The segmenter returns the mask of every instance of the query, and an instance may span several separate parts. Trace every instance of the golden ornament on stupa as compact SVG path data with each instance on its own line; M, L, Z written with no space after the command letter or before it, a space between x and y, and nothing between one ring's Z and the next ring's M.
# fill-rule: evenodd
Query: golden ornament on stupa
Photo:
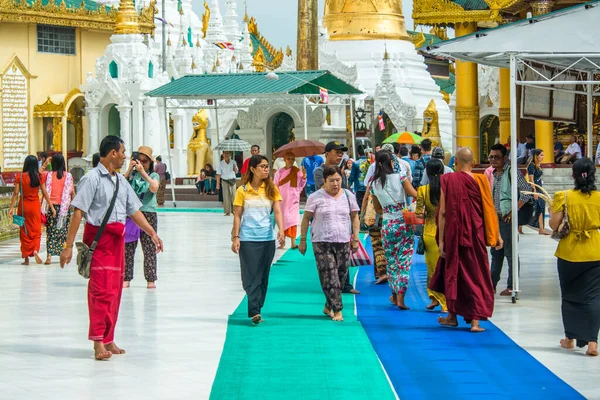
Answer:
M134 5L133 0L121 0L119 6L116 18L116 22L114 32L116 34L140 34L139 17Z
M411 40L406 31L404 17L402 13L402 4L400 0L326 0L323 24L327 29L331 40Z

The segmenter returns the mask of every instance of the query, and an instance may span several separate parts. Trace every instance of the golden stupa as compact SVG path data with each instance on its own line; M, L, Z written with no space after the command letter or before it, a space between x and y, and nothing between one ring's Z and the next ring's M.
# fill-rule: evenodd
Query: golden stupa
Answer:
M116 21L114 32L116 34L140 34L139 17L137 12L135 8L133 0L121 0L118 10L115 23Z
M328 29L330 40L379 40L383 39L394 40L410 40L409 36L406 31L404 17L402 13L402 0L326 0L323 21L324 26Z

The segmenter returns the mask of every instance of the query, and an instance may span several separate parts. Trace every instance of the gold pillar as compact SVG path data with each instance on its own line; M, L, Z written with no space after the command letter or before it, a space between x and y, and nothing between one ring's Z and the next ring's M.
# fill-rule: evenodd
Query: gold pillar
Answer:
M319 70L318 53L318 0L299 0L298 5L298 20L297 43L297 70L301 71L306 70Z
M457 143L458 146L471 148L475 156L475 162L479 163L480 156L479 141L479 111L478 102L479 98L478 89L478 68L476 63L468 62L456 61L455 75L456 77L456 106L455 110ZM463 23L455 25L455 31L456 37L463 36L475 32L477 28L476 24L472 23Z
M500 100L499 115L500 127L499 125L500 137L500 143L507 143L511 128L510 119L510 69L504 68L499 71L499 88Z
M553 139L554 125L553 121L537 120L535 122L535 133L536 147L544 152L546 163L554 163L554 146ZM554 2L551 0L538 0L530 3L532 10L532 15L537 16L551 12Z

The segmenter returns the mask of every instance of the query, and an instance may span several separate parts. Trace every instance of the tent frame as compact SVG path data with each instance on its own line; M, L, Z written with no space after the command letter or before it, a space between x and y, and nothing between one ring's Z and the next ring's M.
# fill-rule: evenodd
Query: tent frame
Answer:
M272 105L282 105L297 104L297 99L302 98L303 106L304 130L304 139L308 141L308 125L307 116L309 107L345 107L350 106L351 124L351 136L354 158L356 158L354 115L354 97L360 94L340 94L328 92L329 100L327 104L311 101L320 97L319 95L309 94L281 94L281 93L254 95L224 96L215 95L207 96L187 96L181 97L155 96L164 100L163 107L167 141L169 145L170 141L169 110L200 109L215 110L215 123L217 131L215 145L219 145L219 109L246 109L254 105L256 100L263 99L278 100ZM168 144L168 157L171 171L171 190L174 208L177 207L174 185L176 177L173 171L172 150Z

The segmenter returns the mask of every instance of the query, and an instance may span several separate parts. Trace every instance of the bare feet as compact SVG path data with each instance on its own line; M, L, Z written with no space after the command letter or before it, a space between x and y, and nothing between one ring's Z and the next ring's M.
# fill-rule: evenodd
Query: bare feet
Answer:
M334 317L334 313L329 309L326 306L323 310L323 314L324 314L329 317L332 318Z
M285 244L283 244L279 246L278 249L285 249Z
M397 296L397 300L396 304L399 309L404 310L410 310L410 308L406 306L404 301L405 297L405 294L403 293L399 293Z
M42 264L43 262L41 258L39 257L38 252L34 252L33 255L37 264Z
M335 312L332 318L333 321L342 321L344 320L341 311L337 311L339 312Z
M471 332L475 333L484 332L485 330L485 329L480 327L479 322L478 320L472 320L471 325Z
M361 292L357 290L353 288L353 289L350 290L351 295L352 294L359 295L360 293Z
M29 258L27 257L25 257L24 260L23 264L22 262L21 265L28 266L29 264Z
M450 313L449 313L447 317L439 317L438 319L438 323L443 326L447 326L456 327L458 326L458 323L456 319L456 316Z
M388 281L388 278L386 274L384 274L377 279L375 283L377 285L385 283Z
M431 303L427 306L426 307L427 310L434 310L438 305L439 307L439 302L437 300L433 299L432 299Z
M147 289L156 289L156 285L155 282L147 282Z
M121 355L126 353L127 352L123 349L121 349L113 342L109 344L107 344L105 345L105 349L115 355Z
M46 265L51 265L51 256L47 256L47 258L45 262L43 263Z
M107 360L111 358L112 356L112 352L108 351L102 342L98 341L94 341L94 345L95 359L98 360Z
M518 230L519 234L523 234L523 230L521 226L519 226Z
M392 294L389 299L392 304L395 305L397 304L397 294Z
M572 339L565 338L560 340L560 344L562 348L569 349L573 349L574 347L574 340Z
M589 356L597 356L599 355L598 348L598 343L596 342L589 342L588 345L588 349L586 353Z
M262 323L262 318L260 314L258 314L253 317L252 318L251 320L254 325L258 325L261 321Z
M539 233L539 235L550 235L550 233L549 233L544 230L540 230Z
M130 286L130 281L124 281L123 286L123 288L129 288Z

